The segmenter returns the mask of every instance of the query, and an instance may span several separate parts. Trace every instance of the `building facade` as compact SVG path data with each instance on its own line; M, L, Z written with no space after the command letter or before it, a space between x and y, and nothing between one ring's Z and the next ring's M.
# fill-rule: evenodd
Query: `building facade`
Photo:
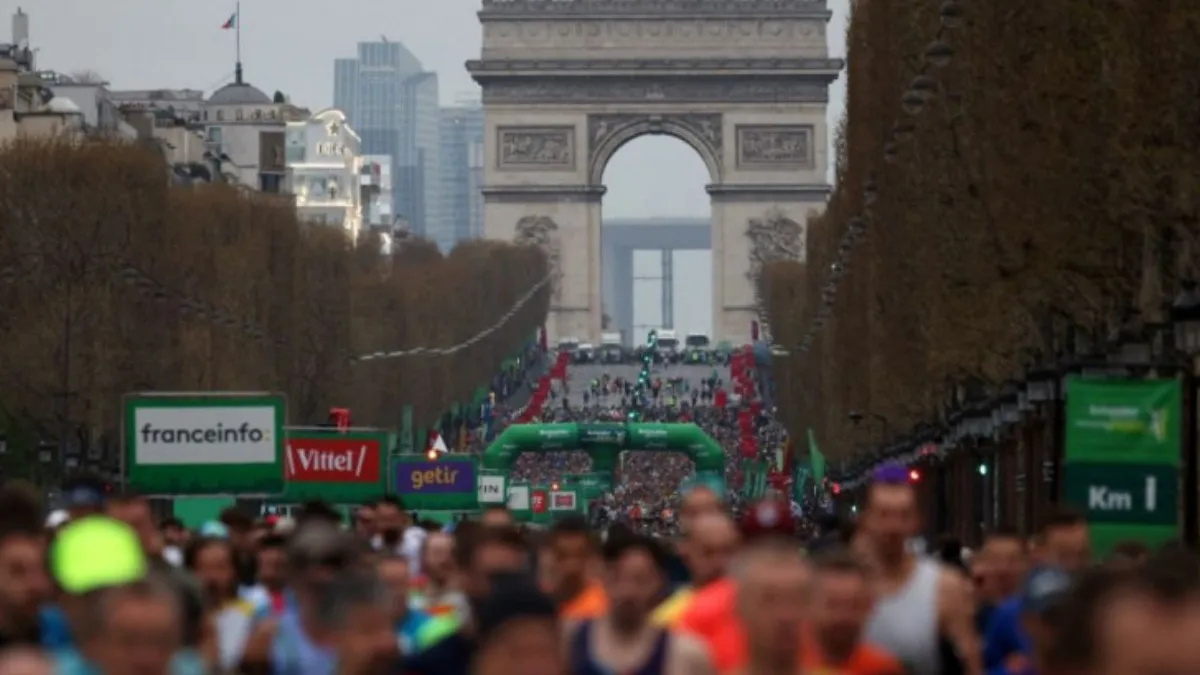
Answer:
M361 184L365 190L374 194L374 198L364 204L364 227L390 233L396 222L394 206L392 169L393 159L387 155L364 155L361 173Z
M211 163L214 177L268 193L279 193L283 191L286 174L285 147L285 126L288 122L308 119L310 112L289 103L280 93L272 97L244 81L239 64L235 81L218 89L205 102L201 113L206 145L205 159Z
M436 74L425 72L419 60L400 43L385 41L358 44L357 58L335 59L334 90L334 106L346 113L349 122L361 135L364 153L391 157L393 213L407 220L416 234L427 235L440 221L440 188L438 82Z
M297 213L300 219L342 229L353 240L357 240L363 228L364 199L363 168L360 137L349 127L345 114L333 108L316 113L309 120L286 123L286 190L294 195Z
M449 251L457 242L482 237L483 223L484 130L482 105L475 103L441 108L440 157L441 167L441 223L432 237L444 251Z

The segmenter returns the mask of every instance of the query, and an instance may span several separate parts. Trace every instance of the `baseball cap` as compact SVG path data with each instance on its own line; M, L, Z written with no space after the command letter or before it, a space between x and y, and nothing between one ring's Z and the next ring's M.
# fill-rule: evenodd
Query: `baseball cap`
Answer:
M130 583L141 579L147 572L148 564L136 531L124 523L104 516L88 516L68 524L59 531L50 552L52 574L61 588L68 593L78 595L102 588Z
M1043 614L1058 607L1069 592L1073 584L1073 580L1070 574L1061 568L1050 566L1040 566L1033 569L1027 576L1020 594L1023 611L1036 614Z
M229 538L229 532L227 526L218 521L207 521L199 528L199 534L201 537L224 540Z
M764 499L754 503L748 507L742 518L741 525L742 535L748 539L766 535L786 536L790 537L795 535L795 521L791 513L790 505L780 500L774 499Z

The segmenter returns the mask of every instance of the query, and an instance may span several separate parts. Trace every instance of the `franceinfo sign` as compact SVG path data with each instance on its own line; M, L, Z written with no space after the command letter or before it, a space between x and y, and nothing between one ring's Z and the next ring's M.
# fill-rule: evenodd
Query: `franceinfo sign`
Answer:
M250 394L186 394L158 395L129 396L126 401L125 441L127 454L126 473L130 483L144 492L192 494L197 492L227 494L242 492L276 491L282 487L282 473L279 469L282 457L285 407L282 396Z

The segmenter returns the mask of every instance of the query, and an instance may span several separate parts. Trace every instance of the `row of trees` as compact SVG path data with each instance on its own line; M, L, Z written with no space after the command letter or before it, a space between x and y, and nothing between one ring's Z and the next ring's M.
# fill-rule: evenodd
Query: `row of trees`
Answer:
M404 404L413 404L416 424L430 424L455 402L465 402L542 325L548 306L547 265L541 251L494 242L469 242L444 257L433 244L420 239L398 242L387 256L374 236L353 244L338 229L300 223L288 199L217 186L170 188L161 159L131 145L23 141L0 149L0 402L7 423L52 441L69 432L86 442L115 446L123 394L140 391L285 391L292 423L323 423L329 406L352 407L356 424L396 427ZM424 347L452 347L500 324L497 329L455 352L360 360L361 355Z
M827 455L844 456L883 441L880 417L894 434L922 423L935 423L967 382L987 393L1032 365L1075 353L1103 350L1107 339L1161 321L1167 301L1195 274L1200 236L1200 95L1200 3L1177 0L1155 3L1021 0L981 1L876 0L856 3L848 31L848 98L837 147L837 186L826 213L808 224L807 263L777 263L764 271L763 281L777 352L775 367L786 421L796 434L814 427ZM866 231L851 246L843 246L848 228ZM851 411L863 412L863 423L850 421ZM824 305L829 315L813 327Z

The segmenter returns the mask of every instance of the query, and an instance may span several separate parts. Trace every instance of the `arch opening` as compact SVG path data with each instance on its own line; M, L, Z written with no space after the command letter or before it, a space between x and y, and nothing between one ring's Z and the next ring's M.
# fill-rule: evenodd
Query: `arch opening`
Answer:
M682 343L686 334L713 335L713 212L706 186L720 179L717 148L696 133L665 127L658 132L638 128L615 132L608 143L598 147L595 180L607 189L601 205L601 286L603 294L602 327L609 341L619 332L626 348L639 346L650 329L678 331L677 339Z

